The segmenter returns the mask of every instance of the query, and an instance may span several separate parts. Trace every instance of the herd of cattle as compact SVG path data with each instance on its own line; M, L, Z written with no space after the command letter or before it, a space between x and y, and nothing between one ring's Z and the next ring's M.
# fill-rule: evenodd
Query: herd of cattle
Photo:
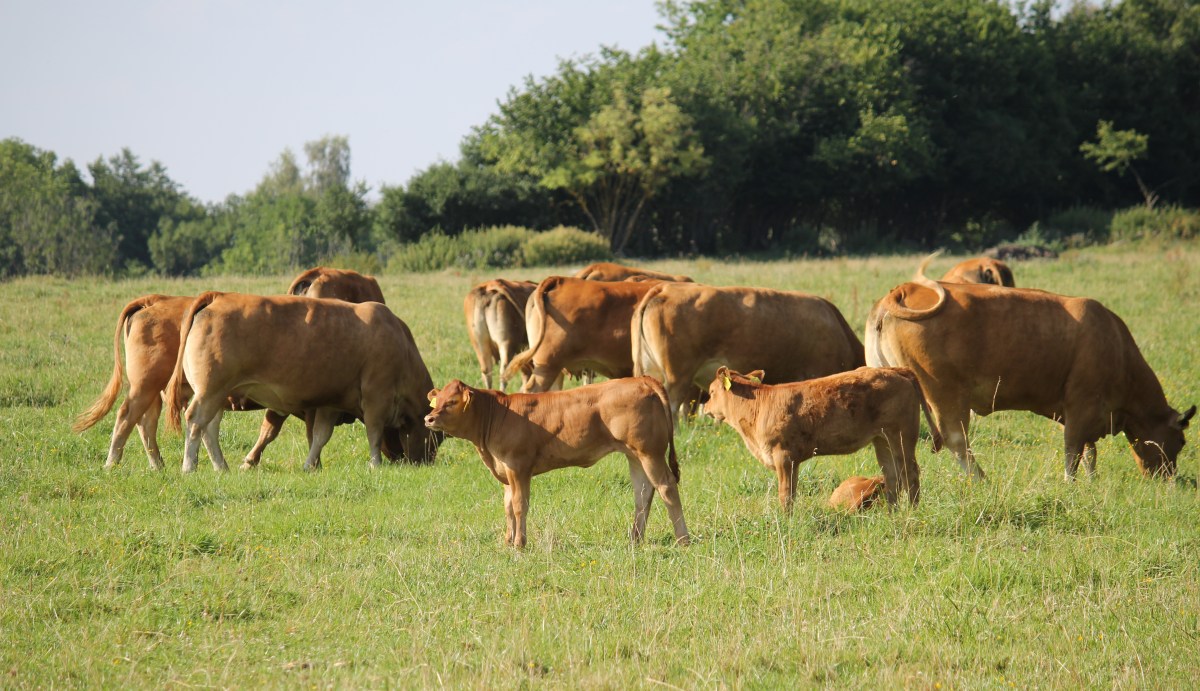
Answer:
M983 476L966 441L971 414L1025 409L1061 422L1064 427L1066 477L1073 478L1081 461L1094 474L1096 440L1123 431L1144 474L1171 476L1195 405L1182 413L1172 408L1122 320L1096 301L1013 287L1012 271L1000 261L980 258L961 263L937 282L924 276L928 258L913 278L876 301L866 321L865 346L832 302L801 292L701 285L691 279L607 263L591 265L573 277L550 276L539 283L495 279L473 287L463 302L467 326L483 379L483 390L455 379L437 390L406 324L389 310L374 278L320 266L298 275L285 297L209 292L196 297L142 296L121 309L114 336L114 369L105 391L75 422L75 431L88 430L111 410L128 377L129 391L116 416L106 467L116 466L136 425L153 469L164 467L156 432L163 403L173 428L186 421L183 471L194 471L202 442L216 470L228 469L217 435L226 410L265 409L260 435L241 467L253 468L290 414L305 420L310 446L304 469L316 469L336 424L363 421L374 467L387 458L430 463L445 435L468 439L505 491L506 543L524 546L531 477L559 467L588 467L613 451L627 456L635 502L632 538L641 539L654 494L662 497L679 544L689 540L679 495L674 430L680 415L697 409L737 430L752 455L777 474L779 501L786 511L793 503L798 465L813 456L847 454L872 444L883 476L850 479L830 498L833 504L861 507L879 492L892 504L902 489L914 505L921 491L915 449L923 413L936 451L948 445L967 474ZM592 378L597 373L610 380L563 390L564 375ZM520 377L522 393L506 394L507 382Z

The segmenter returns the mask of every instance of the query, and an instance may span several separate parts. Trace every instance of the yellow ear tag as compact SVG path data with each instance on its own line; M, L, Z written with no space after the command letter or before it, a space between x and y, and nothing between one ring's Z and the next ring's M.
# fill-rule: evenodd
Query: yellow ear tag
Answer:
M757 384L761 384L762 380L758 377L757 376L753 376L749 378L753 383Z
M726 375L723 379L723 383L725 390L730 390L732 385L731 378Z
M432 408L436 408L437 404L437 397L435 396L430 399L430 407Z

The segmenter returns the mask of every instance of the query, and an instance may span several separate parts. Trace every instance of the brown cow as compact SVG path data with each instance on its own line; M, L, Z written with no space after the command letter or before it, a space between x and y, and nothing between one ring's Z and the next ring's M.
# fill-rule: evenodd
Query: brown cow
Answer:
M508 379L505 372L511 359L528 345L525 323L525 308L529 297L538 284L528 281L512 281L504 279L495 279L473 286L464 300L464 310L470 342L479 362L485 388L492 388L492 370L495 365L499 365L501 390L506 389Z
M322 266L307 270L295 278L287 292L290 295L318 298L338 299L356 303L373 302L385 303L381 289L374 277L349 270L342 270Z
M162 395L174 369L179 346L180 322L194 297L147 295L132 300L119 312L114 338L114 370L102 394L75 420L72 429L81 433L98 423L111 409L121 391L123 376L129 377L129 391L117 414L105 468L111 469L120 462L128 437L136 424L152 468L161 470L163 463L157 440L157 431L162 403ZM318 267L300 274L292 283L288 293L309 290L313 297L327 297L353 301L373 300L384 302L375 279L354 272ZM277 436L286 417L268 411L257 442L246 458L246 466L257 465L265 447ZM231 407L242 409L254 407L249 401L231 401ZM125 351L125 373L122 369L121 348L123 332ZM389 448L389 458L396 453Z
M102 393L75 421L72 428L76 432L83 432L98 423L112 408L121 391L124 377L121 354L122 341L125 348L125 367L129 380L129 391L117 413L105 467L111 469L120 462L127 440L136 424L152 469L162 469L164 465L157 441L157 431L162 403L161 394L170 378L178 351L179 327L182 315L195 298L154 294L139 297L126 304L118 316L114 337L114 368L109 381Z
M659 282L604 282L562 277L550 277L543 280L530 297L526 312L526 328L531 346L510 361L506 376L512 379L519 371L529 375L521 389L527 392L545 391L555 386L564 369L576 374L584 370L591 370L610 378L631 376L633 372L630 335L630 324L635 305Z
M790 511L794 498L798 465L814 456L851 454L871 442L885 478L884 494L890 504L895 504L899 487L904 487L913 506L919 501L919 471L915 453L921 410L930 415L914 374L901 368L876 369L864 367L808 381L776 385L761 384L762 371L744 375L721 366L708 388L709 400L705 405L705 413L737 430L751 454L770 469L775 470L778 481L778 497L783 510ZM941 440L934 434L935 450Z
M756 288L716 287L697 284L660 283L647 292L633 314L631 343L635 375L651 375L663 380L674 412L681 412L698 387L707 387L719 365L741 370L766 369L772 383L795 381L851 370L864 364L863 345L838 309L825 299L804 293Z
M1177 456L1185 441L1183 432L1195 411L1195 405L1182 415L1168 405L1158 379L1144 359L1123 320L1095 300L1062 296L1038 290L967 284L939 283L922 277L896 287L875 304L868 317L865 336L868 364L908 367L914 371L932 408L935 424L965 472L984 477L966 441L971 410L983 416L999 410L1026 410L1064 423L1065 477L1073 479L1082 455L1089 476L1095 469L1095 441L1104 436L1124 431L1143 473L1173 475Z
M944 282L957 283L977 283L998 285L1008 287L1015 287L1012 271L1008 265L997 259L981 257L967 260L961 262L949 270L940 280Z
M185 381L196 391L186 414L188 427L182 471L195 470L201 434L215 469L227 469L218 441L220 421L228 396L245 397L279 413L302 416L314 411L310 448L304 467L309 471L320 467L320 452L332 434L334 424L347 414L365 421L372 467L380 465L383 439L389 429L398 432L405 456L418 463L433 460L439 441L422 427L424 394L433 383L406 324L378 302L358 303L290 296L262 296L209 292L198 296L182 319L178 358L166 396L169 423L178 428Z
M508 395L502 392L474 389L457 380L429 393L432 410L424 420L428 427L471 442L494 477L505 486L506 542L520 548L526 545L526 526L531 476L564 467L590 467L611 452L621 452L627 456L635 500L635 511L631 537L635 543L641 540L655 490L666 505L677 543L686 544L689 539L677 487L679 472L673 438L673 427L662 386L650 378L623 379L556 392Z
M882 475L870 477L852 476L843 481L834 491L827 504L831 508L839 509L849 512L865 511L871 507L885 486L885 479Z
M647 269L626 266L609 262L602 262L592 264L582 269L573 276L584 280L613 282L620 281L636 281L653 280L679 282L692 282L692 278L682 275L672 275Z

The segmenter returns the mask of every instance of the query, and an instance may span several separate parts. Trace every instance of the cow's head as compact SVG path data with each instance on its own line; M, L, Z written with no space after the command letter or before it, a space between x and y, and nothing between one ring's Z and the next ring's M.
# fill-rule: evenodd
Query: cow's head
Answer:
M980 282L990 284L1008 287L1014 287L1015 285L1011 269L1004 263L998 260L984 260L980 265L978 270Z
M470 410L473 396L478 393L460 380L454 379L441 389L433 389L428 394L431 410L424 418L425 426L432 430L444 432L452 436L460 436Z
M740 400L751 398L752 394L752 389L761 386L764 373L761 369L744 375L723 366L717 370L713 380L708 387L709 400L705 404L705 414L720 422L729 417Z
M1127 425L1126 434L1138 465L1144 474L1168 478L1174 476L1177 468L1177 457L1185 442L1184 431L1197 410L1194 405L1185 412L1179 413L1173 410L1167 418L1148 425L1144 428L1134 423Z

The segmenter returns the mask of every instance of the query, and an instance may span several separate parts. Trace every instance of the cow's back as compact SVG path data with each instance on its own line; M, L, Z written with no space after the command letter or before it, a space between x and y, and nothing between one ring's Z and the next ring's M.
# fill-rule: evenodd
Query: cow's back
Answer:
M639 308L641 335L649 348L677 365L694 373L698 384L706 384L718 364L746 371L762 369L768 382L798 381L854 369L864 364L862 343L836 307L822 298L804 293L752 288L720 288L696 284L664 284L659 285ZM638 355L644 360L652 356Z
M361 304L285 296L270 297L224 294L196 314L185 347L185 370L195 389L220 389L243 394L273 410L298 414L315 407L328 406L359 414L361 386L347 387L347 382L378 380L392 382L413 364L415 350L408 328L379 302Z
M980 413L1009 409L1024 409L1051 416L1061 413L1063 401L1075 391L1089 390L1091 395L1117 403L1125 396L1128 379L1120 374L1134 370L1141 376L1150 371L1122 320L1098 302L1090 299L1061 296L1039 290L1006 288L988 285L941 283L947 298L931 318L906 319L893 316L883 305L877 305L868 321L869 339L878 344L871 363L908 367L918 373L924 386L943 386L950 382L963 389L971 407ZM936 302L931 289L910 282L891 291L898 303L916 309L930 309Z

